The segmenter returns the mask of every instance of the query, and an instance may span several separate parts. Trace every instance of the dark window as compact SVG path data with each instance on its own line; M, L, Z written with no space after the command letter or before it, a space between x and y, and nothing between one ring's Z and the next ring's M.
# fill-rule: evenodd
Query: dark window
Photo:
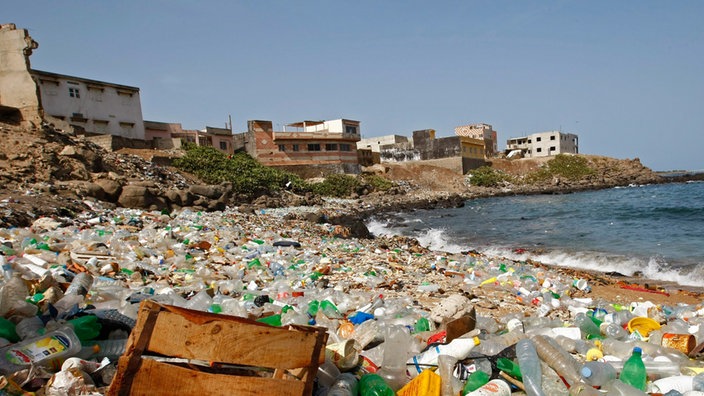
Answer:
M329 143L325 145L325 150L328 151L337 151L337 144L329 144Z
M292 147L292 151L297 152L300 150L299 147L299 145L297 144L293 144Z
M550 140L556 140L554 135L552 135L551 137L550 135Z
M346 125L345 128L345 132L348 134L357 134L357 128L356 126L352 126Z
M347 152L351 151L351 147L350 144L340 144L340 151L344 151Z
M70 97L79 98L80 98L80 93L79 88L69 88L69 93Z
M223 141L221 141L220 143L219 141L220 149L223 150L227 150L227 142Z
M283 152L287 151L285 149L285 145L281 144L278 145L278 150L282 152Z
M321 147L320 144L308 144L307 147L308 147L308 151L321 151Z
M541 141L541 137L537 137L536 140L536 142L540 142Z
M542 152L542 148L538 148L537 147L536 152Z
M552 151L556 151L556 147L555 146L551 146L549 150Z

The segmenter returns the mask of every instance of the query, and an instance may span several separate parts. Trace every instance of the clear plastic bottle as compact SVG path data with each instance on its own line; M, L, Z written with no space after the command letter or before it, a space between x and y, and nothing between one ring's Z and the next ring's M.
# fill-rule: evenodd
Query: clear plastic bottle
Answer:
M629 333L622 327L614 323L603 323L601 327L600 326L601 331L606 337L621 340L628 338Z
M572 356L559 346L554 340L549 337L538 335L531 338L534 344L539 357L551 367L571 385L580 381L581 377L578 371L577 363Z
M543 377L542 380L542 388L545 394L551 396L564 396L568 395L568 391L566 386L562 379L558 375L548 364L541 360L541 369Z
M700 373L696 375L695 375L693 379L693 390L696 391L704 392L704 373Z
M85 359L100 359L106 357L112 361L116 361L125 351L127 342L127 339L109 339L105 340L93 340L85 342L78 356Z
M353 374L349 373L341 373L335 380L327 393L327 396L356 396L358 393L358 380Z
M601 337L601 333L599 328L594 322L591 318L584 313L578 313L575 317L574 321L576 326L578 326L582 332L584 338L591 337Z
M645 392L647 379L646 369L641 357L642 351L640 347L635 347L631 356L624 363L623 369L620 374L619 379L626 384L630 385Z
M406 364L409 348L411 344L411 337L406 327L395 325L386 327L384 354L382 366L378 373L395 392L408 382L406 374Z
M610 364L605 362L593 361L585 363L582 367L580 372L585 383L586 383L592 386L603 386L617 378L617 370Z
M93 276L86 272L82 272L75 275L69 286L66 290L65 294L74 294L83 296L87 295L91 288L93 283Z
M424 352L411 358L407 362L408 366L408 370L413 378L422 372L426 368L437 365L438 356L443 354L452 356L458 359L464 359L474 347L480 343L479 338L475 337L473 338L457 338L448 344L438 345L430 348Z
M543 396L544 394L542 388L542 375L540 367L540 361L534 343L529 339L520 339L516 345L516 354L522 377L525 390L528 396Z
M635 388L630 385L626 384L618 379L616 379L608 384L603 388L608 396L647 396L647 394L643 391Z

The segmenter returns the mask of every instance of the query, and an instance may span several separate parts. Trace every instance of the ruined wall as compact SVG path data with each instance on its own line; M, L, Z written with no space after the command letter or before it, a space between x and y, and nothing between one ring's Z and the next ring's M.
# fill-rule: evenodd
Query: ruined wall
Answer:
M30 64L29 57L34 49L38 47L38 43L31 39L26 29L17 29L14 24L1 24L0 29L0 117L10 122L20 124L27 127L39 126L41 122L41 113L37 86L30 73Z

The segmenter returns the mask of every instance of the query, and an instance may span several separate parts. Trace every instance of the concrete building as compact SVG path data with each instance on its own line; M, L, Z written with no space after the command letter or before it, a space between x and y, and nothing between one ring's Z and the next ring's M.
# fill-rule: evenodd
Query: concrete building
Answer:
M144 140L145 136L139 92L140 88L31 69L29 57L38 45L29 35L26 29L17 29L14 24L2 24L0 28L0 116L12 122L37 125L43 120L72 127L79 132L112 135L130 139Z
M490 124L479 123L473 124L455 127L455 134L458 136L484 140L485 153L484 156L489 159L498 153L498 142L497 133Z
M304 121L287 124L283 127L283 131L274 131L272 121L252 120L248 121L248 130L245 134L245 138L240 140L246 151L264 165L278 167L297 173L304 177L313 177L322 176L332 173L359 173L359 163L356 144L360 139L360 121L338 119L329 121ZM239 138L236 134L235 139Z
M15 24L0 24L0 117L3 121L27 127L38 127L42 120L39 99L36 85L30 73L30 63L29 58L33 50L38 48L38 43L31 38L26 29L17 29Z
M463 136L460 136L461 153L463 174L468 172L469 170L478 168L487 165L485 154L485 146L486 140Z
M145 140L145 132L140 101L139 88L135 87L99 81L36 70L29 71L36 82L44 115L68 122L78 132L84 132L96 134L107 134L132 139Z
M408 143L408 138L400 135L388 135L384 136L376 137L362 139L356 143L360 159L360 164L366 166L381 163L380 155L381 147L403 143Z
M513 152L520 152L524 158L530 158L550 156L560 154L579 154L578 143L578 137L576 134L564 133L557 131L549 131L547 132L541 132L532 134L526 137L512 138L507 141L507 147L506 151L509 155Z

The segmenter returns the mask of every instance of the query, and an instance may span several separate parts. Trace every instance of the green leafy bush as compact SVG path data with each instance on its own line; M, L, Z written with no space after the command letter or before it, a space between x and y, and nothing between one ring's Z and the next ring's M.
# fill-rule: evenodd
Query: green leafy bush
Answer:
M472 170L469 175L469 180L471 185L486 187L494 187L498 186L504 182L511 182L512 180L511 176L499 170L494 169L488 166L482 166L482 167Z
M312 191L317 194L321 195L341 198L349 196L357 190L360 184L359 180L353 176L341 174L333 174L326 177L324 181L316 184L311 185Z
M301 178L294 174L262 165L246 153L237 153L230 157L215 148L199 146L192 144L187 144L183 147L186 152L185 156L174 160L174 166L184 171L192 173L207 183L214 184L225 182L231 182L236 193L252 196L265 194L285 188L286 184L290 182L289 188L299 191L308 191L308 186Z
M587 159L581 156L571 155L559 154L547 162L544 167L527 175L526 182L530 183L541 182L556 177L560 177L571 180L580 180L594 174L595 170L591 168Z
M366 174L361 176L361 181L362 183L371 187L373 191L386 191L390 189L394 186L393 182L385 178L378 175L372 174Z

